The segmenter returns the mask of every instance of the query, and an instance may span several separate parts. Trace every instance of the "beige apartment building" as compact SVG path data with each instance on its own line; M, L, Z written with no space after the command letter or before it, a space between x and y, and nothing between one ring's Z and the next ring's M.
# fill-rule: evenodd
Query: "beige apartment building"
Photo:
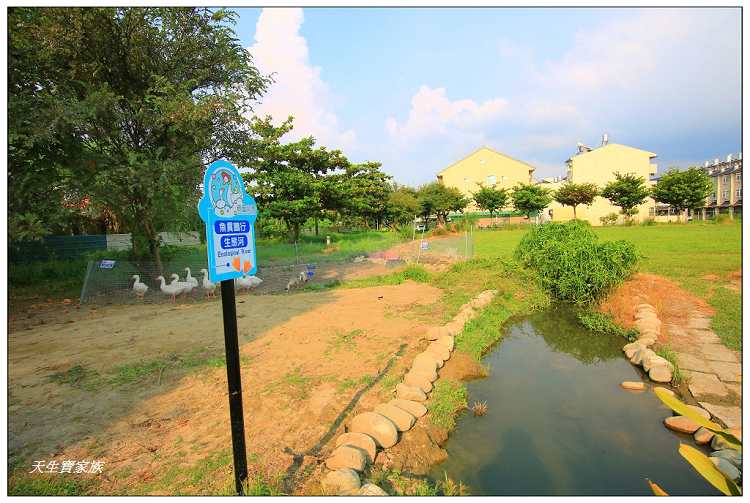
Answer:
M529 184L532 180L532 175L535 168L528 164L496 151L488 147L481 147L462 159L448 166L437 174L438 181L446 186L457 188L471 200L474 193L478 191L482 185L492 187L509 189L520 183ZM467 210L474 211L478 209L472 201Z
M591 148L579 143L577 147L577 152L566 161L567 173L564 178L543 179L539 183L552 190L557 190L567 181L575 183L594 183L601 189L608 183L615 180L615 173L634 174L643 178L651 186L651 179L656 173L658 166L651 161L658 156L654 153L625 145L609 143L606 133L599 147ZM601 218L612 213L620 214L620 208L611 204L608 200L602 197L597 197L591 206L578 206L577 217L596 226L602 225ZM573 209L569 206L563 206L553 200L543 216L544 221L566 221L573 218ZM649 197L639 208L638 214L633 217L637 221L644 220L653 214L655 202Z

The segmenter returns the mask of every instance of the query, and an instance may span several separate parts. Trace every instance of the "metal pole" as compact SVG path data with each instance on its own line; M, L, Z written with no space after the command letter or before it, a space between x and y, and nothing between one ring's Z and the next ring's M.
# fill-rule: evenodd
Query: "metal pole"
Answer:
M234 282L233 280L223 280L221 284L222 306L224 330L228 388L235 482L237 494L243 495L243 484L247 479L247 466L242 398L239 351Z

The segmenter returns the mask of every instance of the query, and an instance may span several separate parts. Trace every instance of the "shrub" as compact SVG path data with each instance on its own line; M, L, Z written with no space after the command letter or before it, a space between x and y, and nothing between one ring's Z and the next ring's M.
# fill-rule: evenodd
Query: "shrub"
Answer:
M515 257L524 265L536 271L544 287L558 299L580 305L590 304L600 298L618 285L634 271L638 258L634 244L623 240L600 242L588 223L576 220L565 223L552 223L536 226L524 235L515 252Z
M604 225L612 225L616 224L619 218L618 214L614 212L599 218L603 226Z
M656 222L654 218L648 218L641 222L642 227L643 226L651 226L656 225Z

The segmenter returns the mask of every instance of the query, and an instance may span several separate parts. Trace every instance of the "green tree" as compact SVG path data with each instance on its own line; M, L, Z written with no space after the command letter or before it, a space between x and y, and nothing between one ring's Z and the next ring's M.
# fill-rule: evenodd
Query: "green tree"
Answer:
M577 218L576 210L578 205L582 205L590 206L599 193L598 187L592 183L579 183L565 182L555 193L553 197L561 205L573 207L574 219Z
M293 117L289 118L279 126L274 126L270 116L253 119L252 128L259 138L248 149L254 154L243 161L243 167L250 168L250 172L243 175L250 191L255 193L258 203L271 217L281 219L287 227L290 239L295 242L299 237L301 228L309 219L320 217L325 210L339 209L348 189L331 182L341 180L327 175L349 168L349 162L339 150L330 151L323 147L316 147L314 138L307 137L295 142L281 143L280 138L292 129Z
M389 222L394 225L404 225L413 221L416 215L420 213L421 207L415 190L409 187L401 186L402 187L395 186L389 194L387 204L387 213Z
M347 216L364 219L365 227L369 227L369 222L374 221L377 227L388 211L388 201L391 190L390 181L391 177L380 170L381 164L377 162L367 162L359 164L352 164L346 167L341 176L336 180L341 190L341 201L336 205Z
M460 190L454 187L448 187L438 182L434 182L421 186L418 191L418 197L420 204L422 214L426 217L434 214L436 216L438 225L445 226L448 214L453 211L462 211L468 205L468 199L462 194Z
M712 191L712 183L709 176L702 170L696 167L692 167L681 172L676 168L671 168L659 178L652 190L652 197L657 201L668 205L680 213L687 209L694 209L705 205L705 201Z
M107 208L134 234L134 245L144 242L161 270L158 230L177 230L194 216L203 166L219 158L237 159L246 150L251 131L247 117L252 111L252 105L270 81L259 73L233 29L237 14L222 9L192 8L116 8L13 9L9 31L12 79L9 106L14 118L10 125L14 157L9 178L13 195L21 198L25 188L38 182L43 191L56 186L63 192L90 195L93 203ZM23 123L23 112L34 106L40 107L31 117L47 119L36 126ZM39 167L34 156L39 150L43 154ZM23 206L11 209L24 214Z
M643 204L650 194L649 188L646 185L645 179L634 174L622 174L615 172L615 179L607 184L602 190L601 195L607 199L613 204L620 207L623 215L629 218L638 213L638 205Z
M511 190L511 198L515 209L525 214L530 218L531 214L538 213L548 206L552 200L551 191L539 185L533 184L518 184Z
M507 205L509 198L508 189L489 187L480 184L480 190L472 194L474 201L479 208L489 212L491 217L493 217L495 212L503 208Z

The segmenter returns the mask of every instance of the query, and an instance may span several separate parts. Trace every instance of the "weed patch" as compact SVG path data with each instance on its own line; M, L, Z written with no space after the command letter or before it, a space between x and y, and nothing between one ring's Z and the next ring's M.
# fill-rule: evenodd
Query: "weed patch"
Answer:
M677 386L682 382L684 377L681 373L678 362L677 353L668 346L662 345L654 348L654 352L659 356L665 359L671 363L674 368L673 372L672 385Z
M431 394L430 402L428 404L428 409L430 413L430 418L433 424L447 430L452 430L455 426L455 418L460 411L468 407L467 398L467 390L465 386L459 382L449 379L440 379Z
M631 342L637 340L639 333L638 329L634 328L629 329L625 329L616 324L612 316L606 313L590 310L582 310L577 312L577 317L580 323L586 328L596 333L609 334L624 338Z

